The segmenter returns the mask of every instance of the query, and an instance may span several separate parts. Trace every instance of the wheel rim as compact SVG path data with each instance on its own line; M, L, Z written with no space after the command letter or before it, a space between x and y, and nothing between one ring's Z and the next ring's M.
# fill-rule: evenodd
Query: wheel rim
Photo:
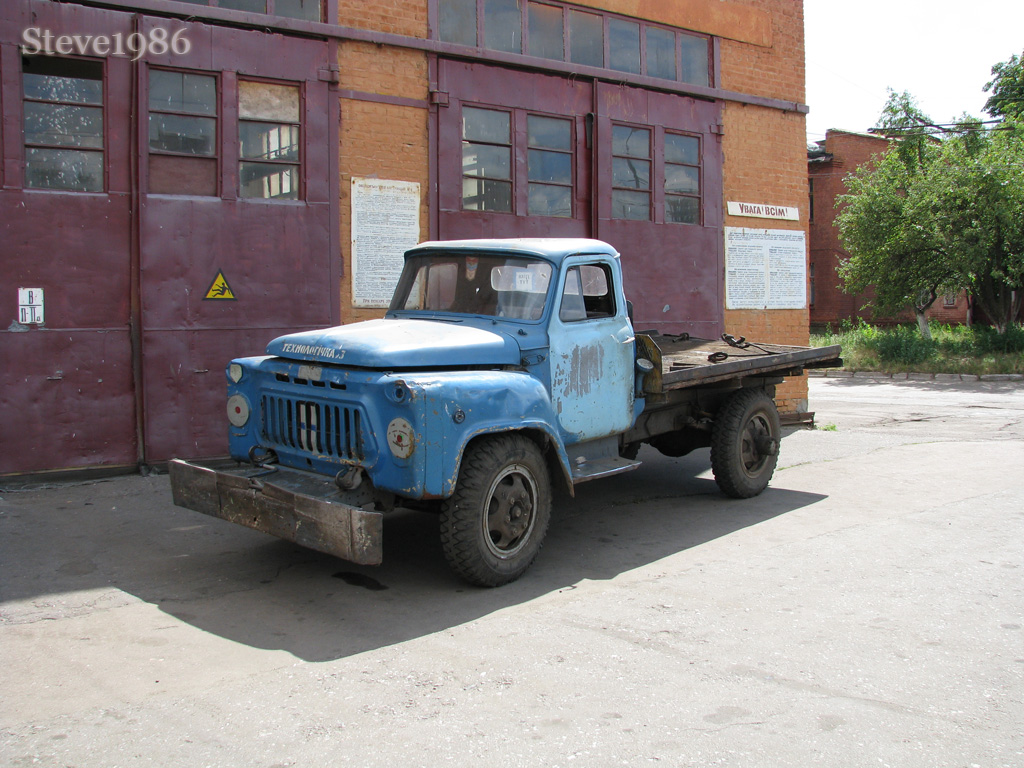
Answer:
M512 465L503 469L492 483L486 498L485 514L483 518L484 540L490 552L501 559L512 557L526 545L534 526L537 494L536 482L528 469L520 465Z
M771 425L766 415L758 413L752 416L743 429L739 448L741 465L748 476L755 477L762 471L771 457L777 453L777 442L772 434Z

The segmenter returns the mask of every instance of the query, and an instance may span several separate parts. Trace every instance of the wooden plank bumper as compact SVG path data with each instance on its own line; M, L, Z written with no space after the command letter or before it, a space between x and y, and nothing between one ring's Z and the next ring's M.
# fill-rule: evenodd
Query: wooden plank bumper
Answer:
M285 540L359 564L376 565L382 562L382 513L353 506L337 499L341 493L333 481L282 467L263 469L215 470L174 458L168 463L174 504L264 532Z

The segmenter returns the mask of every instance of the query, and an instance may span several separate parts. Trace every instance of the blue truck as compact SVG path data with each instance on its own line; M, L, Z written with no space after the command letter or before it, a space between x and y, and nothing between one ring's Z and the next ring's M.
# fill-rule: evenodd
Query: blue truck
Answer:
M520 577L538 554L549 524L554 484L572 493L576 484L636 469L639 446L645 443L672 457L709 446L714 477L724 494L740 499L762 493L775 470L780 442L780 419L774 400L776 384L809 368L840 365L840 347L806 348L751 343L726 335L713 341L634 329L623 288L620 256L610 244L588 239L498 239L424 243L410 250L386 317L271 340L264 356L235 359L226 368L229 445L236 466L215 467L174 459L169 466L174 503L365 565L383 562L383 518L398 506L436 512L445 557L456 574L473 585L498 586Z

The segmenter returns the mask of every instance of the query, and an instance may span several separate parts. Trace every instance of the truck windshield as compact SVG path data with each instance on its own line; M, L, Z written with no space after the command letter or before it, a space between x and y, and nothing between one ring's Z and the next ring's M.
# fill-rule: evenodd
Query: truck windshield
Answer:
M432 254L412 257L407 261L390 307L390 311L411 310L434 311L491 316L523 320L539 320L543 315L552 273L551 265L538 259L482 254Z

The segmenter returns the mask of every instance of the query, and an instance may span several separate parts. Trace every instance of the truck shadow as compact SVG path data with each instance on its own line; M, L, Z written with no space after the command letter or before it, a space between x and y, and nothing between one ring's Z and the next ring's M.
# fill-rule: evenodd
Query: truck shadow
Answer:
M437 519L431 514L399 511L385 519L385 563L378 567L361 567L171 505L167 477L119 478L94 484L1 495L0 510L1 599L8 603L7 618L26 612L27 619L53 602L72 612L90 590L119 590L160 608L165 613L202 630L255 648L284 650L305 661L329 661L441 631L589 580L609 579L823 499L822 495L772 488L753 500L735 501L722 496L710 476L707 450L679 459L668 459L645 447L644 465L636 472L578 487L576 497L558 496L544 549L524 578L496 590L478 589L461 583L447 569L438 538Z

